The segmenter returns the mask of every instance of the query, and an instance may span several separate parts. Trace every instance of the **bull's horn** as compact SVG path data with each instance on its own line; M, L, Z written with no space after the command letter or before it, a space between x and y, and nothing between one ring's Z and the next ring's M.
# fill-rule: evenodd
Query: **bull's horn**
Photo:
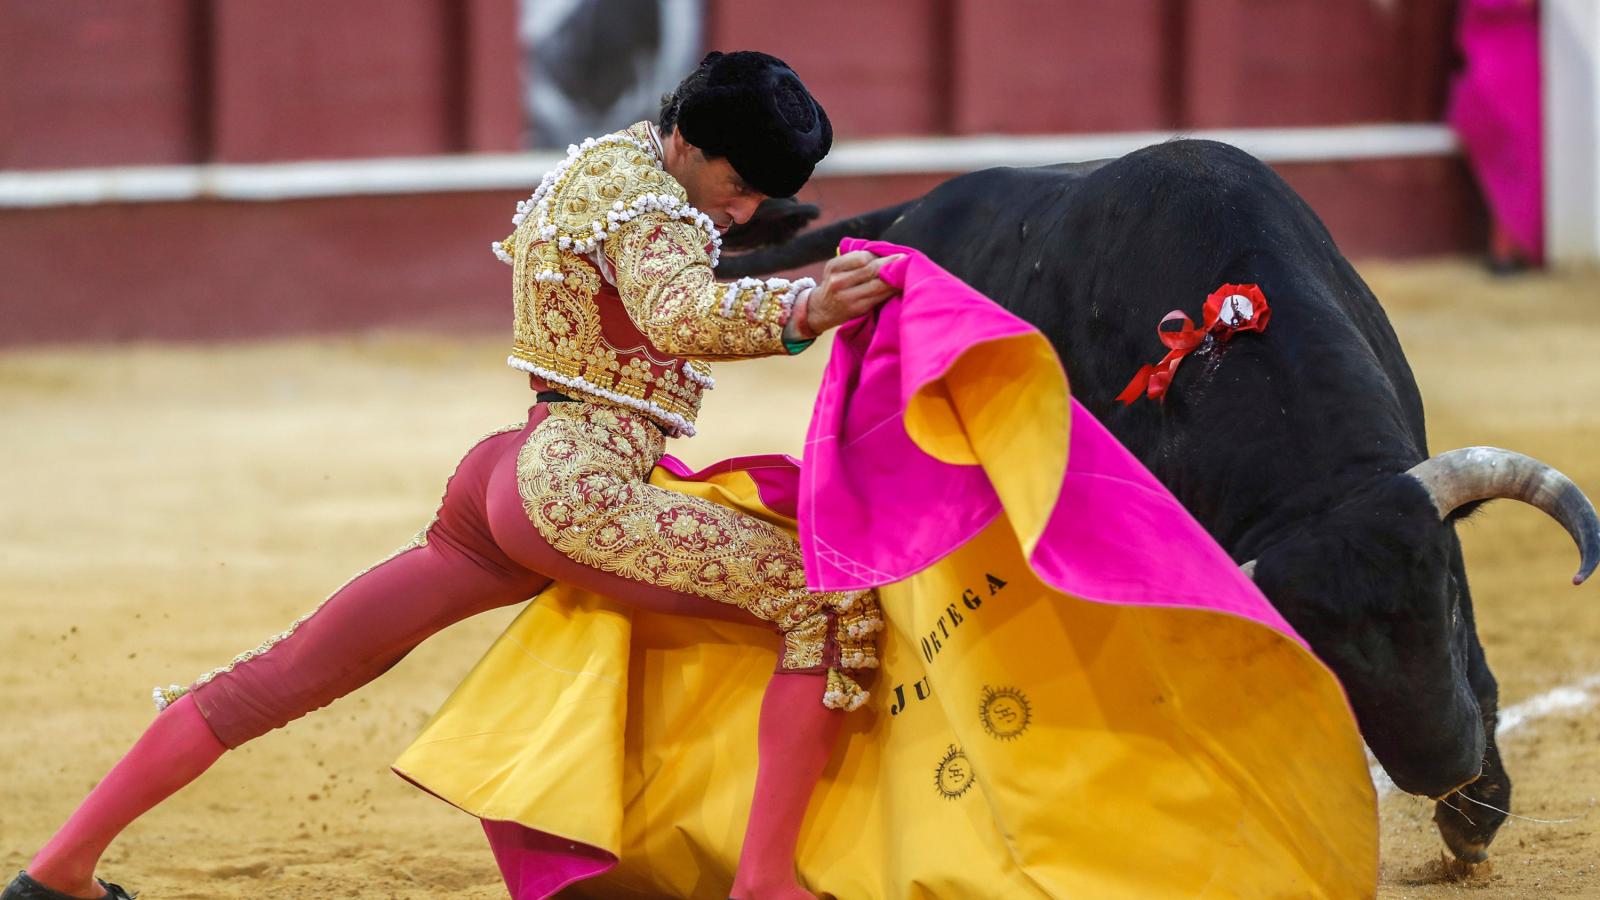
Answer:
M1600 518L1586 496L1570 479L1552 467L1526 455L1495 447L1467 447L1439 454L1416 465L1407 473L1420 482L1432 500L1441 520L1463 505L1480 500L1503 498L1520 500L1538 508L1562 524L1577 544L1581 555L1580 567L1573 579L1573 584L1581 584L1600 564Z
M1253 580L1254 576L1254 571L1256 567L1257 561L1253 559L1240 566L1242 572L1249 578Z

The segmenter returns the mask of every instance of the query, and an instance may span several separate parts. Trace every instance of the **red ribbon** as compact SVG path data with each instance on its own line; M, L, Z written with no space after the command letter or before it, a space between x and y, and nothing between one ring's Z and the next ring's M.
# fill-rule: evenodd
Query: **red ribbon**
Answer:
M1192 320L1180 310L1169 311L1158 324L1158 337L1170 350L1159 363L1143 366L1116 399L1129 406L1143 394L1158 402L1163 399L1183 358L1200 346L1208 335L1224 343L1236 333L1247 331L1263 332L1272 314L1263 293L1256 284L1225 284L1208 296L1203 307L1203 327L1196 328ZM1182 324L1170 331L1166 326L1174 321Z

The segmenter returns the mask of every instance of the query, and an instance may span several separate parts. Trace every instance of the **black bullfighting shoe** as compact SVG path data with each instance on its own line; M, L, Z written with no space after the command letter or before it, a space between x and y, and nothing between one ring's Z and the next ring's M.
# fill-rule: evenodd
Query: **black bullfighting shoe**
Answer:
M20 871L16 877L0 895L0 900L79 900L73 896L56 891L36 881L24 871ZM104 900L135 900L137 893L131 893L119 885L96 879L105 890Z

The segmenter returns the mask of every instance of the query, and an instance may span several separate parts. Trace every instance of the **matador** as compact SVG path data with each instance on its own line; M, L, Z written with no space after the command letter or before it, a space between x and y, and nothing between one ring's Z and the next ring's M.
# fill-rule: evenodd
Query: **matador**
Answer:
M646 483L670 436L692 436L702 393L713 385L706 361L796 353L823 331L871 309L893 293L876 275L882 259L862 252L833 259L817 285L809 279L719 282L713 277L723 229L747 220L765 197L789 197L802 186L832 144L829 119L789 66L772 56L747 51L711 54L664 100L660 118L575 145L516 212L513 233L491 249L513 269L514 339L509 365L526 372L537 395L525 422L486 437L472 448L449 479L436 519L394 554L363 572L284 631L189 685L158 689L156 720L7 889L0 900L128 897L123 888L94 878L97 859L127 824L197 777L225 752L339 698L382 674L431 633L475 613L524 601L558 580L651 611L765 623L780 637L778 663L762 703L756 790L732 893L738 897L809 897L795 878L794 853L807 802L838 736L840 714L867 699L858 676L876 666L875 633L883 627L872 592L808 592L799 547L788 533L765 521Z

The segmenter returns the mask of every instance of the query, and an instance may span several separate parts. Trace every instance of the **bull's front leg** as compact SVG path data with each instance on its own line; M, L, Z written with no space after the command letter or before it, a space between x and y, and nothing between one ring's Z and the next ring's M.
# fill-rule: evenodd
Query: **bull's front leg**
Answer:
M1436 803L1434 820L1447 847L1460 860L1471 863L1483 862L1487 857L1487 849L1507 817L1503 810L1510 810L1512 784L1501 760L1495 733L1498 722L1498 690L1496 681L1489 669L1474 628L1470 634L1467 658L1469 683L1478 700L1485 731L1485 753L1482 773L1478 779Z

